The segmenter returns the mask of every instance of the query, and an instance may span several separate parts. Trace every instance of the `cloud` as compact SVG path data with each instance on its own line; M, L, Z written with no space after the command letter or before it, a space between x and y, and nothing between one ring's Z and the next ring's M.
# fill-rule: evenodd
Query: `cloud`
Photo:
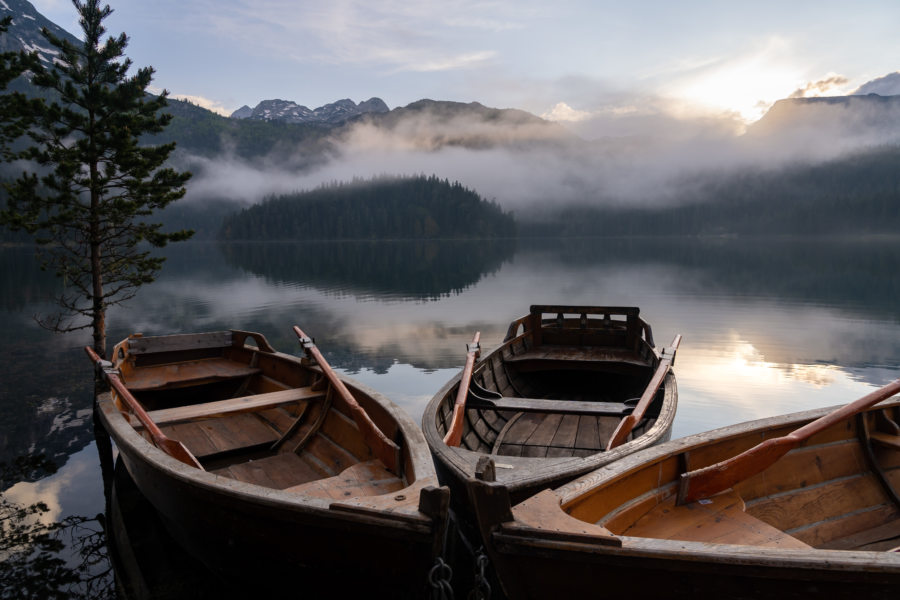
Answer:
M873 93L884 96L900 95L900 72L895 72L865 83L852 93L854 95L865 95Z
M492 59L497 53L489 51L483 51L452 56L438 57L429 61L416 60L412 62L406 61L399 61L396 70L406 70L424 72L432 72L465 69L476 67Z
M553 121L574 122L582 121L591 117L592 113L588 111L583 111L574 109L564 102L559 102L550 110L541 115L542 118Z
M835 159L848 152L900 141L898 132L882 123L900 120L900 106L858 97L842 103L828 99L785 102L747 132L742 117L730 111L699 110L687 101L648 95L609 94L604 102L583 110L559 101L545 115L558 123L543 122L518 110L502 113L504 118L461 104L450 110L444 105L401 113L383 123L361 122L344 129L341 136L331 138L328 153L318 153L324 159L313 166L307 153L282 147L268 157L251 163L232 156L218 159L196 158L188 167L196 174L188 188L190 199L219 197L251 204L268 195L307 190L329 182L385 175L433 175L459 182L509 209L528 210L565 204L593 204L647 206L686 201L712 177L719 178L738 172L778 169L797 162L813 163Z
M191 103L214 112L223 116L230 116L234 109L227 109L223 104L218 101L209 99L202 96L185 94L174 94L170 93L168 97L175 99L187 101Z
M231 40L246 52L263 57L277 56L305 63L374 67L390 72L404 71L427 72L465 69L490 61L497 53L490 36L485 36L485 32L495 33L523 28L523 15L534 15L527 5L519 6L471 0L404 2L399 0L374 3L362 0L343 0L325 3L299 3L289 0L241 0L225 4L205 0L189 8L192 27L210 28L217 36Z
M841 90L849 81L847 78L839 75L834 75L821 80L807 83L804 87L799 88L790 94L787 98L797 98L814 97L830 95L840 95Z
M174 99L187 101L196 105L224 116L230 116L233 110L225 107L221 102L197 95L171 93L170 91L154 85L150 85L146 88L150 93L158 95L165 91L168 93L168 97Z

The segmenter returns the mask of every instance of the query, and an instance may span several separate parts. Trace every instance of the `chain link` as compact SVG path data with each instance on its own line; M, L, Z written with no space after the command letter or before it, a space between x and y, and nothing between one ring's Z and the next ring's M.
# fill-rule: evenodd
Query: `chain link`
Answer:
M454 600L454 594L451 586L452 570L450 566L445 563L441 557L438 557L428 576L428 581L432 589L431 594L432 600Z
M477 552L475 559L476 563L475 568L474 586L468 596L468 600L489 600L491 596L491 587L486 577L486 570L489 563L488 557L484 552L484 548L480 547Z

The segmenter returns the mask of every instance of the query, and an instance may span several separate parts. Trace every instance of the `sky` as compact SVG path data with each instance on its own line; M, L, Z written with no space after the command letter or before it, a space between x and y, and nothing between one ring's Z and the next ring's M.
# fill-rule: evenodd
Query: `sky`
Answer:
M868 82L900 70L900 46L897 42L900 2L893 0L696 1L515 0L511 1L434 0L112 0L113 14L106 22L109 34L127 33L131 39L126 53L137 66L151 65L156 69L155 86L224 114L265 99L281 98L314 108L346 97L358 102L377 95L393 108L424 98L480 103L497 108L518 108L568 124L589 138L638 113L690 119L723 118L746 124L762 116L775 100L791 96L848 94ZM70 0L31 0L39 12L78 36L79 29Z

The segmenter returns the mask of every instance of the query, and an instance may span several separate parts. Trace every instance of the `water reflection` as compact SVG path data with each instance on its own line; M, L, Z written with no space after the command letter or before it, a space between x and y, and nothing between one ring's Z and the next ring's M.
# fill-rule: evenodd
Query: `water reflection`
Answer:
M653 327L658 344L666 344L677 332L686 336L675 365L681 399L672 435L676 437L749 419L849 401L900 375L900 240L594 240L518 240L518 247L477 242L219 245L211 243L185 243L166 248L169 258L159 279L109 315L109 340L118 340L137 330L149 335L230 328L262 331L280 351L299 353L290 325L295 323L311 334L334 366L388 396L418 420L427 401L463 362L466 343L478 329L486 351L501 341L510 320L526 312L531 303L637 305ZM45 455L60 467L56 474L24 469L3 485L4 501L20 507L44 502L44 516L57 524L72 515L93 515L105 510L92 433L90 368L80 349L90 334L57 337L36 327L31 315L47 311L58 282L37 270L31 250L4 248L0 250L0 330L14 348L0 387L0 461L11 465L20 454Z
M57 465L40 455L25 455L17 458L10 463L0 463L0 489L6 489L0 493L0 597L21 599L30 598L41 599L50 598L97 599L114 598L112 567L108 557L104 513L91 517L79 515L59 515L59 506L52 506L40 496L22 495L21 483L6 490L9 481L32 479L39 473L54 472Z
M212 573L201 563L181 549L167 533L164 525L149 502L141 495L122 463L117 463L106 513L108 522L109 553L115 568L116 586L120 600L157 599L176 600L189 600L253 598L259 595L230 582L224 582Z
M515 254L516 239L498 240L471 240L366 242L270 243L222 244L220 248L229 263L246 271L264 276L266 280L281 283L294 283L342 294L351 294L360 299L435 299L462 292L479 281L484 275L494 272Z

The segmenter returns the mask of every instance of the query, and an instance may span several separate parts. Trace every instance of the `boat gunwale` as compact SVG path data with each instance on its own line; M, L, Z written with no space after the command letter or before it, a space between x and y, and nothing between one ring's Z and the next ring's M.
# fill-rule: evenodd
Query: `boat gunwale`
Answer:
M618 544L612 544L607 536L588 533L594 524L570 515L563 506L596 493L603 493L605 487L644 470L657 468L660 463L697 448L723 443L769 430L800 426L829 413L843 405L837 405L759 419L686 436L630 455L553 490L548 490L549 502L556 501L559 511L551 528L546 529L530 524L532 514L527 505L531 499L520 502L511 507L512 520L499 522L491 528L488 550L501 572L515 563L515 556L547 558L567 564L602 564L605 568L630 567L657 572L707 572L713 567L722 576L746 576L776 579L782 577L812 581L858 582L861 586L896 584L900 575L900 551L810 548L793 548L671 539L612 534ZM869 411L900 407L900 396L875 405ZM565 536L568 531L576 532L576 536ZM481 484L498 487L502 484Z
M404 488L381 495L331 499L275 489L222 476L186 465L158 448L141 436L115 405L110 392L104 392L96 397L102 421L126 460L141 460L171 479L236 500L283 510L320 513L331 518L370 522L374 519L383 520L385 525L402 522L405 526L414 525L423 532L430 532L434 519L418 511L417 506L404 511L404 507L385 508L381 517L369 511L354 512L353 507L365 508L366 499L415 494L425 487L439 485L424 436L411 418L394 403L378 392L345 376L340 376L347 386L369 396L384 408L395 421L404 438L404 443L415 480ZM310 369L298 357L276 351L268 354L293 363L299 368ZM250 351L259 349L247 346Z
M533 461L534 467L517 470L515 474L509 473L507 469L496 469L497 480L513 492L517 489L552 481L559 478L559 465L569 460L574 464L568 477L578 477L595 469L601 468L606 464L659 443L671 429L677 410L677 385L674 369L669 371L662 385L664 397L660 412L651 427L639 436L608 451L602 450L585 457L562 457L558 460L544 457L512 457L524 461ZM459 447L450 447L443 443L443 436L438 431L435 419L442 403L454 387L461 381L462 371L453 376L432 398L423 410L422 429L426 440L440 441L427 444L436 460L440 460L454 471L457 479L464 480L473 476L477 458L486 454ZM521 338L521 335L501 343L478 361L476 369L487 363L495 354L502 352L503 348ZM502 461L509 457L497 456L495 460ZM658 356L656 349L648 344L649 349Z
M696 563L706 570L710 563L741 568L751 567L820 570L900 575L900 553L868 550L835 550L814 548L804 549L650 538L619 535L621 547L599 542L546 539L542 537L543 530L514 521L500 524L491 534L493 550L505 555L530 554L529 549L542 556L548 550L577 555L599 555L634 560L659 560L667 562Z
M585 496L596 492L597 488L610 484L617 480L634 474L644 469L652 468L665 460L692 450L730 441L745 436L771 429L799 426L829 413L844 405L840 405L811 409L804 411L768 417L726 426L672 440L638 451L620 459L611 465L605 465L595 471L567 483L553 490L558 498L563 509ZM889 407L900 406L900 397L878 403L871 410L878 410ZM806 447L805 443L798 448Z

